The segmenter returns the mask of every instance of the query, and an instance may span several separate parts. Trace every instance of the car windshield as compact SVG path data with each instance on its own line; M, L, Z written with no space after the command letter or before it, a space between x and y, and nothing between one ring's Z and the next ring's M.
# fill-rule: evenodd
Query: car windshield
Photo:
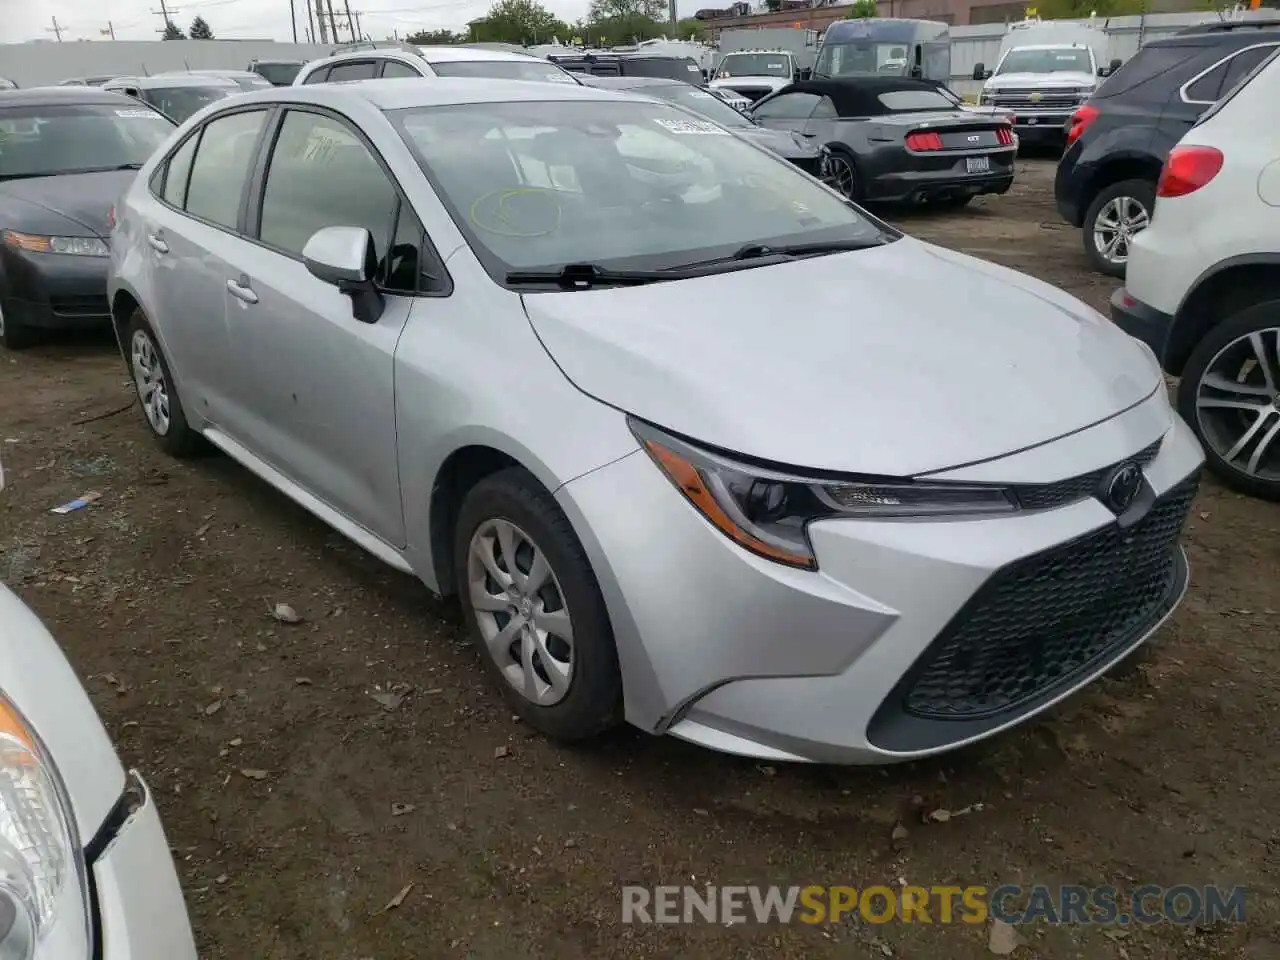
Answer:
M1009 52L1001 62L995 75L1015 73L1045 74L1059 72L1078 72L1092 74L1093 70L1088 49L1067 47L1052 49L1015 49Z
M888 91L878 94L877 99L889 113L921 111L950 110L954 108L955 102L937 90L927 90L914 89Z
M232 85L209 86L182 86L160 87L144 90L143 95L146 100L177 123L181 123L207 105L216 101L240 93L240 87Z
M252 77L245 77L237 76L232 78L235 83L245 90L257 90L272 87L271 83L261 76L255 75Z
M141 166L167 138L174 128L171 122L146 106L130 106L126 101L122 104L92 104L24 105L0 109L0 179L60 175Z
M908 63L908 45L901 43L880 43L862 40L842 43L824 43L820 49L813 72L816 77L837 77L863 75L906 75Z
M300 62L261 62L251 66L252 70L262 76L270 83L277 86L286 86L291 84L304 64Z
M728 54L721 60L717 75L718 77L772 76L789 78L792 72L787 57L779 54Z
M507 272L588 263L615 269L664 269L731 254L747 245L840 242L873 244L887 236L882 228L824 186L714 124L669 105L637 100L573 101L481 103L407 109L388 112L486 269L501 281Z
M694 111L705 116L726 127L739 128L754 126L744 115L713 94L686 83L672 83L670 84L657 84L634 88L635 93L665 100Z
M468 61L448 61L431 63L432 70L438 75L448 77L465 77L570 83L577 83L566 71L547 61L531 57L527 60L501 60L495 59Z

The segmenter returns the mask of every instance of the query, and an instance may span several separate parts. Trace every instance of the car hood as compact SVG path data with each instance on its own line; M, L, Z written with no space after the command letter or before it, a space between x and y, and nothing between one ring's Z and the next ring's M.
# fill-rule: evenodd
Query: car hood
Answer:
M739 86L754 87L766 86L776 91L790 84L791 79L768 75L735 75L730 77L716 78L710 82L710 86L732 90Z
M989 263L903 237L886 246L683 280L635 287L524 295L527 314L541 341L569 379L587 394L645 420L715 447L789 466L888 476L913 476L993 458L1055 439L1110 418L1149 396L1162 383L1158 367L1140 346L1095 311L1046 283Z
M988 79L984 85L987 92L1009 88L1026 88L1031 87L1044 90L1052 90L1064 88L1094 87L1098 79L1088 72L1059 72L1054 74L1020 73L1004 74Z
M59 647L37 617L9 590L0 584L0 688L24 716L56 766L67 789L82 843L87 842L101 825L125 785L125 773L106 732L78 678Z
M817 157L819 153L818 149L801 136L790 131L775 130L757 126L732 128L736 134L787 159Z
M98 172L0 181L0 199L12 198L23 201L75 222L93 234L103 239L109 238L108 211L137 175L135 170Z

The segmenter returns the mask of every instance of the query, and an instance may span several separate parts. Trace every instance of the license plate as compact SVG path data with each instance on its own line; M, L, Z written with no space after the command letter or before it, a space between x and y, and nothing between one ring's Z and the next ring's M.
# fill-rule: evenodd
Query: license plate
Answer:
M966 159L966 171L971 174L980 173L986 173L990 171L990 159L987 157L972 157Z

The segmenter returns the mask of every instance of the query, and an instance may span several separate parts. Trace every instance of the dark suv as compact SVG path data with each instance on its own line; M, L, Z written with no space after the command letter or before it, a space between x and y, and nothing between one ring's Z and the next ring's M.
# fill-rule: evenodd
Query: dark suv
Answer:
M1167 154L1208 107L1225 94L1280 45L1280 20L1215 23L1188 28L1180 33L1148 43L1104 82L1091 99L1077 110L1069 122L1066 150L1057 167L1055 197L1059 213L1072 225L1083 228L1083 246L1092 267L1110 276L1124 277L1129 238L1149 223L1158 178Z
M663 78L683 81L698 86L705 86L705 78L696 61L690 57L676 57L642 53L588 52L576 55L552 55L547 58L567 71L597 76L613 76Z

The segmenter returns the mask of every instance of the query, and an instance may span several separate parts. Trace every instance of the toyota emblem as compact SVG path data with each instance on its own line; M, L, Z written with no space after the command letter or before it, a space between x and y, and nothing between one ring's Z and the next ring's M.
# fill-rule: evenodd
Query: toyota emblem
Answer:
M1118 515L1122 514L1134 503L1140 491L1142 482L1142 471L1136 463L1129 461L1119 465L1107 474L1100 487L1100 498L1111 511Z

